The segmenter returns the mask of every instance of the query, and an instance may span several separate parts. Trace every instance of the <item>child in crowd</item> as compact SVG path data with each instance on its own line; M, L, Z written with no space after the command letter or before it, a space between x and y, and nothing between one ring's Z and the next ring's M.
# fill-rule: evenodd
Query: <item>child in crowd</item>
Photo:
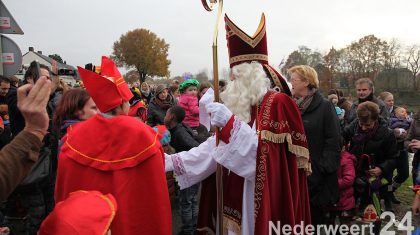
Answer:
M355 205L354 190L353 186L355 178L355 169L356 157L348 152L345 151L341 153L341 160L340 167L337 171L338 181L340 196L339 202L330 210L330 214L331 224L334 223L337 216L341 224L347 224L351 221L354 214Z
M199 109L198 100L197 96L199 83L196 79L190 79L185 81L180 85L179 90L181 94L180 98L179 99L179 106L183 108L185 111L185 118L183 122L184 124L192 129L197 133L197 129L200 124L199 121Z
M329 94L328 97L329 101L333 104L341 126L344 126L344 122L345 110L340 108L338 105L338 96L335 94Z
M197 147L199 144L194 138L192 130L183 123L186 113L184 109L179 106L174 106L169 108L164 119L166 127L167 127L171 134L170 145L174 148L176 152L188 151L192 148ZM195 234L194 232L197 224L198 212L198 196L199 184L196 184L188 188L182 189L180 192L180 205L182 224L182 230L180 234L186 235L190 235ZM179 166L174 166L176 172L180 170Z
M391 117L391 124L390 128L394 130L398 128L399 128L399 132L398 134L400 135L407 132L411 124L412 120L407 113L406 109L402 107L399 107L395 108L395 117Z

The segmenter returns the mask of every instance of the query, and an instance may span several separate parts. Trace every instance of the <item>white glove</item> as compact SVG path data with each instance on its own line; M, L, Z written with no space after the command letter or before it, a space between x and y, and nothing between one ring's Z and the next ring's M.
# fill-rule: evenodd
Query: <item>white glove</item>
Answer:
M206 108L207 112L209 112L211 116L211 124L221 128L223 128L227 123L233 114L232 113L224 104L214 102L207 105Z
M165 159L165 172L173 171L174 169L173 163L172 160L171 155L169 155L165 153L164 155Z

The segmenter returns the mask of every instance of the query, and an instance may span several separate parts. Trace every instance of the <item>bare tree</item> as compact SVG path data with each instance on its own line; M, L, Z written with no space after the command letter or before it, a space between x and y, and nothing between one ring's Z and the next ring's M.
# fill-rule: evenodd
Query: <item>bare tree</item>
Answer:
M384 47L384 68L387 69L397 69L401 67L401 53L402 53L401 49L401 45L399 41L397 39L393 38Z
M411 71L412 75L411 77L413 86L413 91L417 91L417 76L419 75L420 69L420 45L418 44L414 44L410 46L409 46L407 50L407 54L405 60L407 68L407 69Z
M384 44L383 53L383 69L381 72L383 81L385 82L385 88L388 90L394 89L398 92L400 88L399 83L398 71L403 66L401 61L402 57L401 45L398 40L394 38Z

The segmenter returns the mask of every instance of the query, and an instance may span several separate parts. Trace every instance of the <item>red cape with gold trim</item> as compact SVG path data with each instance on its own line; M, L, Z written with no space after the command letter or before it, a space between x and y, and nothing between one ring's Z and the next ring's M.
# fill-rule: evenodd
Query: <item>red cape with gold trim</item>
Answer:
M171 210L164 169L163 149L160 144L155 131L145 124L131 117L121 115L111 118L105 118L99 114L85 121L70 127L67 134L63 139L63 145L59 158L55 195L57 203L66 199L71 192L79 190L95 190L105 194L113 194L117 202L119 209L111 226L112 234L160 234L164 235L172 233L171 220Z
M310 160L306 137L300 113L294 101L288 96L283 93L269 93L264 97L259 115L259 123L261 131L259 139L257 154L254 203L255 201L255 235L262 235L269 234L269 221L273 222L276 227L279 221L282 226L287 224L293 227L301 222L305 225L311 224L311 218L307 180L307 176L311 171Z

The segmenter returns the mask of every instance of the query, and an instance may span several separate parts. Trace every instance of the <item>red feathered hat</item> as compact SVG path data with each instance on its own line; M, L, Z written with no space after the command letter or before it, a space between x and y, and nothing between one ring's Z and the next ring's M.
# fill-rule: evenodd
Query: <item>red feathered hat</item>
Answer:
M128 102L133 96L133 95L125 81L118 70L114 62L107 57L103 56L101 66L101 75L85 69L78 67L78 70L81 77L84 85L100 111L103 112L107 112L116 107L120 105L124 102Z
M70 196L65 200L58 203L53 210L43 222L37 235L59 235L78 234L101 235L106 234L115 215L117 208L116 199L110 194L104 195L97 191L77 191L70 194Z
M226 14L225 17L225 23L227 44L229 53L229 59L230 67L246 62L257 61L262 64L267 76L271 78L273 85L279 87L284 92L289 95L291 95L291 93L285 79L271 66L269 65L268 60L267 39L266 30L265 15L262 13L260 23L254 35L251 37L232 22Z

